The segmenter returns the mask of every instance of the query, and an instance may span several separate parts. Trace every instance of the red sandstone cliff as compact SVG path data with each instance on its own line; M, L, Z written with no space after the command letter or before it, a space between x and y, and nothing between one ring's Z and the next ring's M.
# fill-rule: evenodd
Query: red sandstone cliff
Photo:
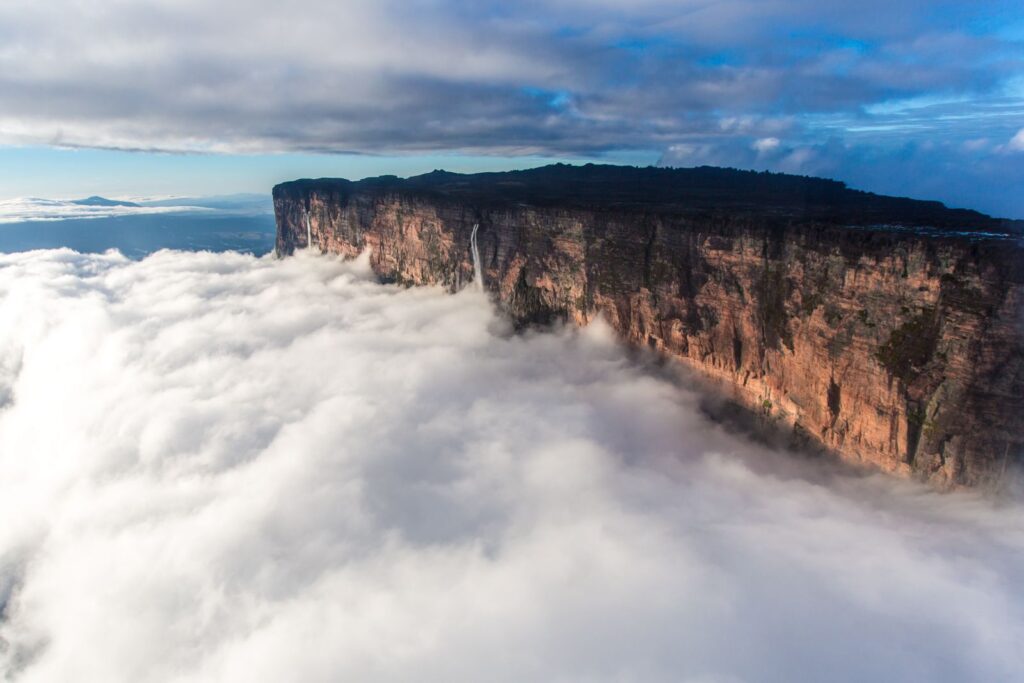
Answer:
M560 166L515 173L468 176L438 173L407 180L388 177L351 183L343 180L297 181L274 188L279 254L306 247L308 228L315 249L352 256L370 248L372 266L384 279L405 284L439 284L455 290L473 278L469 236L476 223L485 287L516 322L531 323L562 319L584 324L602 314L626 341L658 350L707 375L724 381L741 404L850 460L925 479L940 487L995 485L1024 459L1024 251L1018 225L939 205L854 192L830 181L712 169L671 170Z

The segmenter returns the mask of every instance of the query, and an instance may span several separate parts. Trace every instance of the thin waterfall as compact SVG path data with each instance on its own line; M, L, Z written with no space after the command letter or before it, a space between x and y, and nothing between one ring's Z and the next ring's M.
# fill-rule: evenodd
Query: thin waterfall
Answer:
M308 212L306 212L305 216L307 231L307 249L312 249L312 239L311 224L310 217Z
M479 291L483 291L483 279L482 270L477 241L477 234L480 223L475 223L472 230L471 237L471 249L473 262L474 276L474 287Z

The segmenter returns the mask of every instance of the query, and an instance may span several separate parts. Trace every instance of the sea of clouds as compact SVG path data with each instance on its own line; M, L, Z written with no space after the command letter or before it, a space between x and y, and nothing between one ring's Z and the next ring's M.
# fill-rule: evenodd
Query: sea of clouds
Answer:
M160 252L141 261L62 250L0 256L0 672L24 681L697 681L1024 681L1024 507L962 494L944 496L887 477L858 475L770 451L705 419L695 392L630 360L604 325L547 334L509 335L483 295L379 285L364 262L302 255L283 260L233 254Z

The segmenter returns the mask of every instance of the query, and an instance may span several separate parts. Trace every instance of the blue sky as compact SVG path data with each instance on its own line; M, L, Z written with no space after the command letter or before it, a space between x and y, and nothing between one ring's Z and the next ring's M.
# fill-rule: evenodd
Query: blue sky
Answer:
M524 0L514 3L425 0L302 0L288 4L263 0L103 0L96 2L7 0L0 8L0 197L37 196L210 194L266 191L276 182L298 176L412 174L439 168L466 171L532 166L554 160L679 165L713 164L836 177L863 189L928 198L1024 218L1024 6L1021 2L924 0L773 0Z
M72 149L44 146L0 146L0 188L4 197L35 197L78 198L96 194L115 197L195 196L267 192L276 183L302 177L344 177L357 178L385 174L406 176L426 173L439 168L460 172L496 171L532 167L555 161L591 161L654 165L660 156L654 151L618 152L591 158L569 158L537 156L487 156L446 153L399 155L290 153L258 154L218 154L147 152L95 149Z

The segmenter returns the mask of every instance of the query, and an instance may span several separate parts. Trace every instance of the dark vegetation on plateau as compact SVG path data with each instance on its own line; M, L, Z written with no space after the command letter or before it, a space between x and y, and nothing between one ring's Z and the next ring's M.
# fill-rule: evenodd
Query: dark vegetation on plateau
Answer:
M355 181L340 179L297 180L275 186L274 197L297 199L307 196L310 190L343 198L353 193L386 195L391 192L416 193L435 199L447 199L482 207L506 204L636 210L690 214L745 213L774 216L783 221L820 222L833 225L918 227L971 232L1024 234L1024 222L993 218L975 211L949 208L938 202L891 197L850 189L843 182L802 176L711 167L677 169L587 164L583 166L557 164L528 170L470 174L459 174L440 170L406 179L388 175Z

